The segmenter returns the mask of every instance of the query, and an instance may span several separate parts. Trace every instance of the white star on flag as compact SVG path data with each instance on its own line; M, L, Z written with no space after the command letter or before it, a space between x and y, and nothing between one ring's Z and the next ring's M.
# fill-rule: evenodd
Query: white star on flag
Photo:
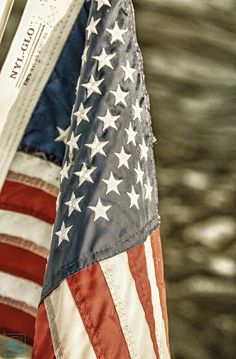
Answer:
M94 17L92 17L90 23L86 28L86 29L88 32L88 39L89 39L92 33L97 34L98 34L96 27L99 22L100 22L101 18L100 18L96 20L94 20Z
M117 128L115 122L120 116L115 116L111 115L110 111L108 110L110 109L107 109L106 114L103 116L98 116L98 120L99 119L104 123L103 128L104 132L108 127L111 127L117 130Z
M90 110L92 107L92 106L85 108L83 104L84 103L81 103L78 111L73 114L77 117L77 126L79 125L82 120L84 120L88 122L89 122L89 118L88 118L87 114Z
M121 103L125 105L126 107L127 105L127 104L125 100L126 96L130 93L128 92L126 92L121 89L120 85L118 85L116 91L110 91L110 93L112 93L115 97L115 105L118 105L116 104Z
M131 123L130 122L129 127L130 128L126 129L125 130L128 136L128 139L127 143L128 145L131 141L134 145L136 145L135 138L137 134L137 132L133 130Z
M71 166L71 164L67 165L67 162L65 162L63 167L60 172L61 178L61 182L62 182L64 178L69 179L69 175L68 173Z
M145 199L147 199L151 200L151 195L153 188L150 183L149 177L147 180L147 184L144 184L145 190Z
M141 123L141 113L143 110L144 109L140 107L138 99L137 98L136 103L137 104L133 105L132 106L134 110L134 120L138 119Z
M68 233L73 226L72 225L68 227L65 227L65 223L63 222L60 230L55 233L58 237L59 238L58 241L58 247L64 239L66 241L70 242L69 241Z
M65 206L66 205L69 207L68 210L69 217L73 212L74 211L82 212L81 211L81 210L79 206L80 201L84 198L84 196L76 198L75 194L73 192L69 201L65 202Z
M143 159L147 160L149 148L150 147L146 146L146 145L144 138L142 144L139 144L139 145L141 152L140 157L141 159L145 158Z
M103 149L104 146L108 143L110 142L108 141L100 142L97 136L98 135L95 135L93 143L89 144L85 144L85 146L86 146L90 148L91 148L91 158L98 153L102 155L106 156L106 154Z
M123 38L123 35L129 30L125 29L125 30L119 28L117 21L115 21L115 25L114 25L113 29L106 29L106 31L110 33L112 37L111 42L111 44L115 42L115 41L119 41L124 44L125 44L125 42Z
M110 61L115 55L116 54L107 54L104 48L103 48L100 55L98 56L93 56L93 58L97 60L99 64L98 69L99 70L105 66L107 66L112 69L113 69L113 67Z
M92 174L96 168L97 167L94 167L88 168L86 164L84 163L80 171L74 172L75 175L79 177L79 186L80 186L86 181L93 183L95 183L94 182L91 177Z
M106 6L111 7L111 5L109 1L110 0L94 0L98 3L97 6L97 11L100 10L101 7L105 5Z
M77 142L81 135L82 134L80 134L76 136L74 136L74 132L72 132L71 135L70 139L67 143L71 152L73 149L77 149L78 150L79 148Z
M59 133L58 137L55 138L55 141L58 142L60 141L65 143L66 145L67 137L69 132L70 126L69 126L65 129L63 129L58 126L57 125L57 129Z
M121 67L124 71L125 72L125 76L124 81L128 80L129 79L133 82L134 82L133 75L134 72L136 72L136 70L130 66L130 64L128 60L127 59L127 63L126 66L121 66Z
M137 185L139 182L142 186L143 185L143 181L144 171L142 171L139 163L138 162L137 169L136 168L134 169L136 173L137 177L136 181Z
M132 187L132 191L129 193L128 191L127 194L129 196L130 200L130 208L133 208L131 207L136 206L137 210L138 208L139 210L138 201L140 195L136 193L133 186Z
M121 152L119 153L114 153L118 158L119 159L119 163L118 168L119 168L123 165L128 168L129 168L128 161L131 156L132 155L127 154L125 151L123 146L122 145Z
M120 193L118 189L118 185L124 180L116 180L113 175L113 173L111 173L109 179L105 180L104 178L103 180L104 184L105 182L107 186L106 194L107 194L113 191L117 193L117 194L121 194Z
M106 206L103 205L100 199L98 199L96 206L91 206L87 207L94 211L95 215L94 222L101 217L109 221L109 217L108 219L106 212L112 207L110 205Z
M100 90L99 89L99 85L105 80L103 79L95 81L97 80L95 80L93 75L91 75L89 82L83 84L81 85L87 89L87 98L89 98L93 93L100 94L101 94Z

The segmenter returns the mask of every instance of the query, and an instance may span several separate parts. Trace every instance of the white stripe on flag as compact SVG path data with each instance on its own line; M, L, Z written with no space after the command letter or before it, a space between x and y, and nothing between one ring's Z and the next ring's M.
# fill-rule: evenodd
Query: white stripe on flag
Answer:
M110 290L119 318L124 335L127 343L131 358L140 359L147 358L151 359L156 357L153 346L148 325L146 320L144 311L140 302L136 288L135 283L129 268L127 253L122 253L118 255L100 262L100 264Z
M59 286L44 301L50 328L52 340L56 357L58 359L66 358L70 359L77 358L81 358L96 359L96 356L78 309L66 280L63 280Z
M37 309L40 297L42 287L34 282L0 271L0 296L11 299L14 301L19 301L35 309L35 315Z
M51 235L52 225L45 222L32 216L19 213L11 211L4 210L0 210L0 234L5 234L11 236L19 237L27 240L41 247L45 248L49 251L51 239L50 241Z
M149 236L145 244L145 250L147 266L148 275L151 287L152 300L154 313L155 323L155 328L158 347L160 359L170 359L169 352L167 346L165 332L165 328L163 319L162 314L162 310L160 302L159 291L156 282L155 269L154 265L153 256L150 237Z
M38 179L46 182L58 188L59 186L59 175L61 167L54 164L46 160L41 159L36 157L32 155L26 154L22 152L17 152L15 155L10 167L10 170L16 173L26 175L30 177L38 178Z

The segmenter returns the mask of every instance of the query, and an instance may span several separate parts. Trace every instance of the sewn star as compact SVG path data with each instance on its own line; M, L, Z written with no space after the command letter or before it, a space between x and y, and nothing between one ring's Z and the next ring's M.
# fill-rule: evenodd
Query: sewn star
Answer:
M137 98L136 103L135 105L132 105L134 112L134 120L138 119L141 123L141 114L143 110L144 109L140 107L138 99Z
M120 85L118 85L116 91L110 91L110 93L112 93L115 97L115 105L119 104L120 103L125 104L123 105L127 106L127 104L125 100L126 96L130 93L128 92L126 92L121 89Z
M125 73L125 76L124 81L128 80L129 78L134 84L133 73L136 72L136 70L130 66L130 64L128 60L127 61L126 66L121 66L121 67Z
M68 233L73 226L72 225L68 227L65 227L65 223L63 222L60 230L55 233L55 235L59 236L58 237L58 246L63 242L61 241L65 241L64 240L69 242L69 240Z
M77 142L81 135L82 134L80 134L76 136L75 137L74 132L72 132L71 135L70 139L67 143L67 144L69 147L70 151L71 151L75 149L79 150L77 149L79 149Z
M77 117L77 126L79 125L82 120L84 120L88 122L89 122L89 118L88 118L87 114L90 110L92 108L91 106L86 108L84 107L83 103L81 103L78 111L73 114Z
M106 183L107 187L106 194L107 194L113 191L117 193L117 194L121 194L120 193L118 189L118 185L124 180L116 180L114 177L112 171L110 175L110 176L107 180L103 179L103 182Z
M144 184L145 190L145 199L147 199L151 200L151 195L153 188L150 183L150 179L148 177L147 182L147 184Z
M110 109L107 109L106 114L103 116L98 116L98 120L99 118L103 123L103 128L104 132L108 127L111 127L117 130L117 127L115 123L120 116L115 116L111 115L110 111L108 110Z
M94 222L100 218L103 218L109 221L109 217L108 219L106 212L112 207L110 205L106 206L103 205L100 199L98 199L98 201L96 205L87 207L94 211L95 215L94 220Z
M91 158L98 153L104 156L106 156L106 154L103 149L103 147L110 141L106 141L100 142L97 136L98 135L95 135L94 140L91 144L86 144L84 145L90 148L91 148Z
M92 173L95 171L96 167L92 167L90 168L84 163L80 171L74 172L75 175L79 177L79 186L80 186L86 181L93 183L94 182L91 177Z
M119 28L117 21L115 21L115 24L113 28L111 29L106 29L107 32L111 34L112 38L111 40L111 44L115 42L115 41L119 41L124 44L125 44L125 42L123 38L123 35L128 31L127 29L123 30L124 29Z
M127 154L125 151L123 146L122 145L121 152L119 153L115 153L115 154L118 158L119 159L119 163L118 168L119 168L123 165L128 168L129 168L128 161L131 156L132 155Z
M131 143L131 141L134 145L136 144L135 139L135 138L137 134L137 132L133 130L131 123L130 122L129 127L130 128L126 129L125 130L128 136L127 144Z
M74 211L81 212L81 210L79 206L79 204L84 197L85 196L80 197L76 197L74 193L73 192L69 201L65 202L65 206L66 204L69 208L68 209L68 215L70 216L73 212Z
M98 69L99 70L105 66L107 66L112 69L113 69L113 67L111 63L111 59L116 55L114 54L107 54L104 48L103 48L99 56L93 56L92 58L96 59L97 60L99 64Z
M87 98L89 98L93 93L100 94L101 94L101 91L99 89L99 85L105 80L103 79L99 80L95 80L93 75L91 75L89 82L83 84L81 85L87 89Z
M101 20L101 18L97 19L98 20L94 20L94 17L92 17L90 23L86 28L86 29L88 33L88 40L89 40L92 33L97 34L98 34L96 27Z
M140 195L136 193L133 186L132 187L132 191L129 193L128 191L127 194L129 196L130 200L130 207L131 209L134 205L138 210L139 208L138 204L138 200L140 196Z
M60 172L61 178L61 182L62 182L64 178L69 179L69 173L68 173L71 166L71 164L68 164L67 166L67 160L64 164L64 165Z
M141 153L140 154L140 158L143 159L147 160L149 148L146 144L144 138L141 145L140 143L139 145Z
M137 177L136 181L137 185L139 182L142 186L143 185L143 181L144 171L142 171L139 163L138 162L137 169L135 167L134 171L136 172Z
M58 126L56 127L59 133L59 134L55 139L56 142L59 142L60 141L65 143L66 144L69 131L70 127L69 125L66 129L63 129Z

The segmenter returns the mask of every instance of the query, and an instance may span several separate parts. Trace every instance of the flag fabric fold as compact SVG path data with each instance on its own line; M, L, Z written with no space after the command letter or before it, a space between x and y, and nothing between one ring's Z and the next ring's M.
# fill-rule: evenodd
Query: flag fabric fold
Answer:
M155 170L152 148L153 142L149 110L149 101L144 81L141 53L137 44L132 3L127 0L121 2L107 3L92 1L87 22L85 44L77 90L77 95L73 110L71 125L68 133L66 151L61 176L60 193L58 197L58 211L54 225L50 252L42 295L42 300L66 277L101 260L112 256L144 242L149 234L160 226L157 211L157 200Z
M88 4L84 3L80 13L64 46L63 50L33 113L17 151L11 164L4 184L0 194L0 335L0 356L6 357L11 352L4 345L17 335L18 338L28 344L27 353L32 349L35 330L35 320L41 293L47 257L49 253L52 225L55 221L56 207L56 199L59 192L59 182L60 172L65 150L65 135L70 123L71 110L75 99L75 89L80 70L84 42L85 26L87 22L88 10Z
M50 356L58 358L170 358L162 261L160 258L158 201L153 152L152 147L154 143L149 110L149 99L145 85L141 52L137 43L133 5L130 0L116 1L91 1L85 32L85 42L76 97L66 142L66 150L60 177L60 191L57 201L57 214L53 228L51 245L36 325L34 352L35 359ZM43 320L46 333L50 333L49 337L41 334ZM43 354L44 342L48 347L49 353Z
M19 285L20 304L15 300L13 307L28 320L28 343L33 345L33 359L83 359L102 358L110 359L137 358L142 359L151 358L170 359L167 312L158 208L158 199L153 148L154 139L151 126L149 97L146 90L142 57L137 41L132 0L85 0L78 18L49 81L37 105L10 170L1 195L2 231L0 242L9 259L8 246L17 246L15 254L27 261L27 265L20 265L17 270L6 261L0 265L5 276L22 276L22 280L27 281L28 299L23 299L22 289L25 284ZM10 222L12 214L14 218L12 226L3 225ZM12 300L5 303L0 299L1 305L9 306ZM5 297L9 299L10 287ZM21 236L18 229L22 222ZM35 324L34 344L32 338ZM16 163L22 164L20 171ZM76 94L70 92L76 88ZM7 313L7 306L2 313Z

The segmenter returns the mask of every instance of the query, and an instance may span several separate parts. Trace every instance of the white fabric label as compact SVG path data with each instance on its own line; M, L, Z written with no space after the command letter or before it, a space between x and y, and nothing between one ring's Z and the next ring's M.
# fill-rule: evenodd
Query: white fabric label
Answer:
M0 188L1 188L14 155L17 149L32 112L56 62L66 40L83 4L83 0L28 0L19 26L4 64L0 76L0 86L1 90L0 99Z

